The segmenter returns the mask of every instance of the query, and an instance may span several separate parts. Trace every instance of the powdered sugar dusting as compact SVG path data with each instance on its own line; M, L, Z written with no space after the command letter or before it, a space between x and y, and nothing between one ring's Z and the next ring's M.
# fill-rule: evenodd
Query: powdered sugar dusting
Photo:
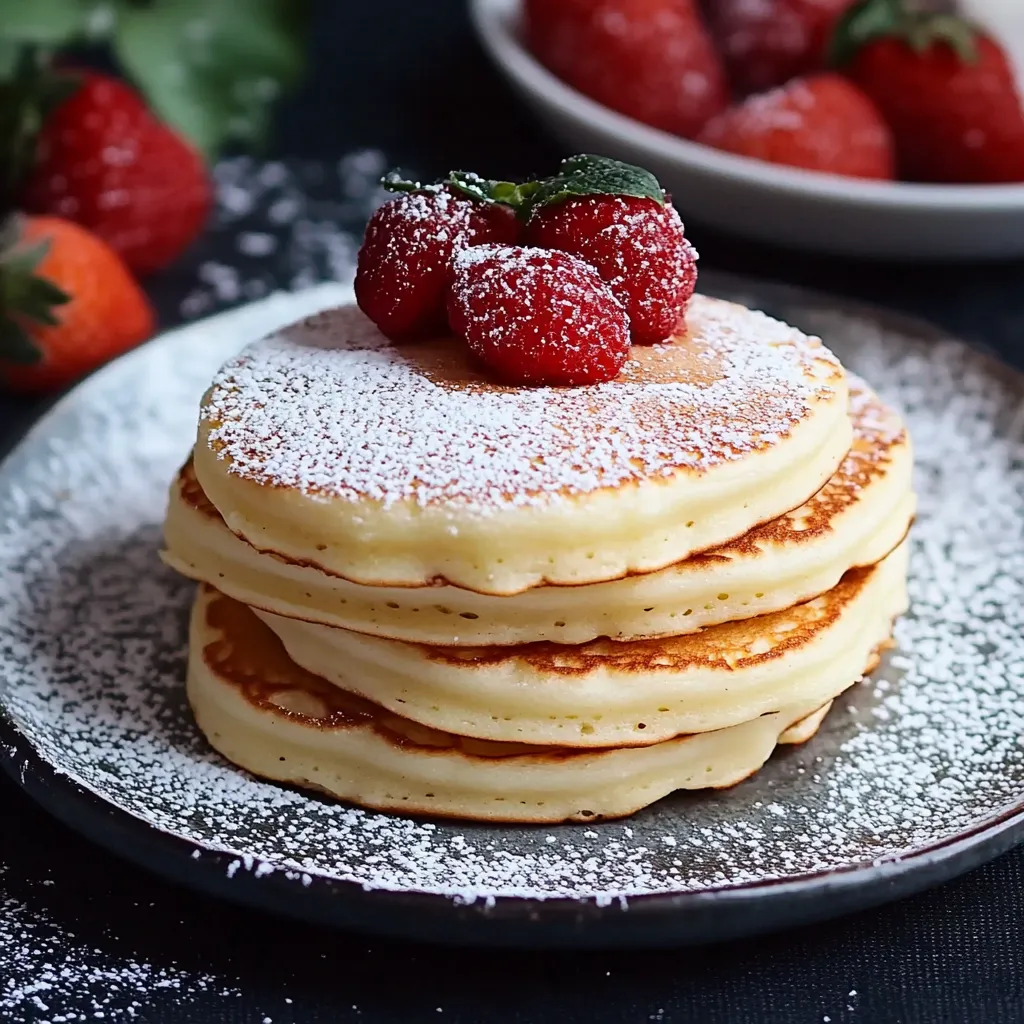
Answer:
M837 369L834 358L818 341L763 315L695 296L687 316L691 337L666 348L697 352L697 368L667 381L650 372L636 349L617 380L584 388L535 388L453 387L422 372L413 349L392 347L355 308L341 309L257 343L218 373L206 414L219 455L230 458L232 471L250 479L349 500L367 497L378 502L454 503L484 514L497 508L558 502L572 495L685 471L698 473L741 458L783 436L811 414L818 401L835 395L826 380ZM452 340L453 360L463 359Z
M117 962L49 919L45 914L30 911L25 905L5 895L0 864L0 949L4 961L0 978L0 1017L9 1024L54 1024L90 1020L146 1021L162 992L177 1006L186 1006L201 994L240 995L237 989L226 985L223 979L120 957Z
M420 890L467 901L509 896L589 898L605 905L636 894L700 890L872 862L949 838L1020 802L1024 780L1024 414L1024 389L959 344L922 341L869 320L790 310L828 338L848 363L905 414L918 447L920 515L913 537L912 612L897 628L900 651L867 683L843 698L810 745L777 754L757 777L728 792L670 797L626 822L536 829L415 821L346 807L254 780L211 754L191 723L182 692L190 585L161 567L156 555L166 487L192 440L195 402L208 378L245 332L330 300L325 294L293 300L311 305L262 307L149 347L93 379L35 433L4 471L0 494L0 602L7 630L0 652L1 702L43 758L106 799L160 829L235 856L235 878L284 873L300 887L319 877L351 880L369 889Z

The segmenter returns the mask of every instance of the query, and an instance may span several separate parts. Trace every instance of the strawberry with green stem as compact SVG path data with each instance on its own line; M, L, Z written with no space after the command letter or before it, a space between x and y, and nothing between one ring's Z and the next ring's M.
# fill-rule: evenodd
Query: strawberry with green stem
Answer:
M156 321L150 303L116 253L104 242L76 224L56 217L10 217L0 232L0 384L14 391L38 393L60 389L98 366L150 337Z
M893 131L901 176L916 181L955 183L992 183L1024 181L1024 112L1011 65L1001 46L976 26L952 14L915 11L903 0L862 0L840 21L833 42L831 60L872 99Z
M152 115L136 92L122 81L93 72L49 73L40 74L38 88L49 89L54 78L71 84L68 96L40 120L33 161L21 192L21 206L30 212L55 215L76 221L106 241L138 276L155 272L174 262L202 231L211 205L211 187L201 156L189 143Z

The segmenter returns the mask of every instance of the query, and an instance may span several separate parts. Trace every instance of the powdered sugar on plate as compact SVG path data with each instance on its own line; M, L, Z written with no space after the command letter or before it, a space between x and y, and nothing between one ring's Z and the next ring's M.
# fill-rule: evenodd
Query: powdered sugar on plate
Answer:
M6 627L0 646L0 704L43 759L117 807L200 848L233 853L235 876L287 875L300 887L320 878L349 880L366 888L433 893L464 901L565 896L619 905L635 894L700 891L876 862L955 837L1021 802L1024 787L1024 384L957 343L915 337L913 330L799 306L777 311L824 335L845 361L905 413L918 450L919 519L913 535L912 612L898 627L899 650L873 678L839 703L811 744L777 754L760 774L730 792L671 797L625 822L539 829L434 823L357 810L253 779L210 753L190 720L183 692L189 585L161 566L156 553L167 485L190 446L197 400L215 368L247 339L340 298L341 290L330 289L240 311L157 342L93 378L40 424L0 473L0 604Z
M218 374L206 414L218 455L231 459L231 471L249 479L343 499L371 498L387 506L400 501L461 504L483 515L494 508L555 502L572 495L684 471L702 473L776 442L837 394L829 381L838 368L832 355L817 341L766 316L696 296L687 314L690 331L701 345L695 368L680 370L691 352L689 340L661 347L665 366L643 361L653 350L635 349L617 381L583 388L503 388L436 380L416 362L416 349L391 346L357 308L333 311L253 345ZM446 353L442 374L465 356Z

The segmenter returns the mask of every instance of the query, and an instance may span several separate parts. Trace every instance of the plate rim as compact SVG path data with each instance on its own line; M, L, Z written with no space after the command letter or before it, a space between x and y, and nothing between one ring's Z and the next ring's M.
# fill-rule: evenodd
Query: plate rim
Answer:
M599 902L595 897L542 899L511 896L465 902L451 896L412 890L368 889L356 882L280 867L251 854L245 864L240 853L208 847L155 826L90 789L46 761L0 705L0 767L21 791L51 816L110 853L168 880L232 903L312 923L411 940L517 949L661 948L711 944L776 932L872 909L943 884L1003 854L1024 840L1024 797L971 828L927 846L865 862L785 878L751 881L705 890L644 894Z
M595 897L543 899L507 896L467 903L446 895L408 890L365 889L361 884L310 872L306 883L297 871L250 855L246 870L228 870L243 854L215 849L160 828L115 803L47 761L12 719L0 692L0 768L44 810L110 852L176 882L234 902L309 921L389 935L455 944L477 943L495 947L568 949L679 946L724 941L832 918L899 899L950 880L1024 842L1024 795L968 828L928 844L867 861L781 878L755 880L707 889L637 895L606 902ZM701 275L706 292L752 293L768 306L799 302L888 323L922 339L940 342L951 335L929 322L905 313L792 285L711 270ZM102 378L184 331L193 330L214 319L236 315L260 303L250 303L163 333L87 378L44 411L0 463L0 482L16 454ZM1024 372L971 345L976 356L1024 397ZM334 282L311 289L342 297L351 290Z
M624 143L696 172L732 179L733 183L784 193L810 201L825 201L850 208L869 208L876 211L903 211L955 213L1024 213L1024 183L954 185L904 182L872 182L798 168L784 167L717 150L645 124L589 98L554 75L529 52L509 25L517 16L522 0L470 0L470 15L478 37L492 60L517 86L564 114L584 123L591 129L620 138Z

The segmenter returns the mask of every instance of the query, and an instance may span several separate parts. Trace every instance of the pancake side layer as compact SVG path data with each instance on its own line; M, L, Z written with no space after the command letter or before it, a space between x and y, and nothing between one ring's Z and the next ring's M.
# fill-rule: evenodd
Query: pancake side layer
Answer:
M874 651L890 636L893 620L906 610L908 545L904 543L877 566L849 571L836 587L806 604L741 622L722 624L688 636L631 642L595 641L578 647L544 643L516 647L440 648L376 638L258 612L283 643L292 661L347 691L357 693L406 718L437 729L493 741L520 741L586 748L653 745L681 734L719 730L794 705L821 707L857 681Z
M374 809L503 822L588 821L626 816L678 789L720 788L734 785L761 767L779 742L806 740L819 727L828 707L793 706L733 728L635 749L578 751L481 742L431 730L399 718L294 666L274 637L245 607L204 586L197 597L192 618L188 694L199 726L216 749L233 762L258 775L312 789Z

